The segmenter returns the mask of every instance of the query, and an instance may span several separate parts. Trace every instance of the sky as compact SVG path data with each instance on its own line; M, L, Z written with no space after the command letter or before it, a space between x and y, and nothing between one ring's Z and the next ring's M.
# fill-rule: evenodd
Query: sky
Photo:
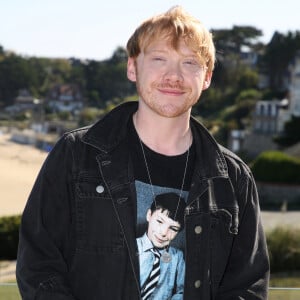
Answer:
M155 14L161 13L176 5L180 5L200 20L209 29L231 29L234 25L241 26L253 26L263 31L262 42L268 43L275 31L285 34L289 31L300 30L300 0L286 0L282 1L268 0L186 0L94 0L0 0L0 44L4 49L14 51L17 55L57 58L67 58L74 57L82 59L89 59L102 60L110 58L118 46L125 47L128 39L135 29L142 21Z

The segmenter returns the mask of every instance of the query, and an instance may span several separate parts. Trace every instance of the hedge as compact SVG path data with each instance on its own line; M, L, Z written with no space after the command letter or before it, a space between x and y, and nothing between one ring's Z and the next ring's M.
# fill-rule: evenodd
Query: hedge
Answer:
M287 271L300 270L300 229L282 227L278 227L269 232L266 232L266 235L271 266L271 272ZM14 216L10 217L4 217L0 218L0 259L7 260L16 259L18 243L18 230L20 223L21 216Z
M300 229L296 229L284 227L278 227L267 233L267 242L269 251L271 270L273 272L296 271L300 271Z
M19 236L19 227L21 220L21 216L17 216L4 217L0 218L0 259L16 259L17 253L18 244Z
M257 181L265 182L282 183L296 184L300 184L300 159L292 157L282 152L278 151L265 151L260 154L252 163L250 166L254 176Z

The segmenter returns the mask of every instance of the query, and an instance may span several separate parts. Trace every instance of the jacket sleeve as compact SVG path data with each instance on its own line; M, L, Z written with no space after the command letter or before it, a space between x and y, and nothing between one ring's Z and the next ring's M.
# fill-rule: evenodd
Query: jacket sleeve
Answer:
M240 207L239 222L239 228L238 233L234 239L231 252L227 266L218 291L216 299L221 300L237 300L245 299L249 300L268 299L269 271L269 260L265 236L262 225L261 220L259 202L256 186L252 175L249 169L244 166L244 172L237 177L237 181L235 189Z
M72 211L71 199L72 189L70 188L72 184L71 176L72 170L72 153L69 141L64 136L56 145L49 154L41 169L31 192L23 213L20 228L16 275L19 289L22 299L65 300L75 299L71 294L66 274L68 270L67 263L68 258L67 254L70 249L69 241L71 233Z

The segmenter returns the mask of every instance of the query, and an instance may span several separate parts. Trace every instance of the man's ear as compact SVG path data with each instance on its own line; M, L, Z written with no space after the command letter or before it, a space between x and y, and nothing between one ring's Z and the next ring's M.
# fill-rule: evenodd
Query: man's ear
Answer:
M202 90L205 90L209 88L211 81L212 76L212 72L206 72L205 77L205 81L204 79Z
M136 70L135 59L131 57L129 57L127 63L127 77L130 81L135 82L136 82Z

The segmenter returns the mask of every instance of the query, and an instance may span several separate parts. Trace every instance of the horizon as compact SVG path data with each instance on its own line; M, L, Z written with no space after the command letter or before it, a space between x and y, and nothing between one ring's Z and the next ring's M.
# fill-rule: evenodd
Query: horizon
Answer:
M267 45L276 31L286 35L288 31L293 32L300 31L300 24L298 14L300 7L300 2L296 0L288 0L279 3L269 0L243 2L236 0L229 0L225 2L213 1L208 3L192 0L167 0L163 1L159 0L142 3L136 0L130 0L123 2L112 0L103 5L97 0L66 0L62 2L55 0L45 0L41 3L37 0L29 0L25 2L18 0L12 0L1 4L0 35L0 45L7 51L11 51L21 56L49 58L75 58L83 60L108 60L119 46L125 48L127 40L138 25L145 19L167 10L174 5L182 5L184 9L200 20L209 30L230 29L234 26L251 26L263 31L263 36L257 39Z

